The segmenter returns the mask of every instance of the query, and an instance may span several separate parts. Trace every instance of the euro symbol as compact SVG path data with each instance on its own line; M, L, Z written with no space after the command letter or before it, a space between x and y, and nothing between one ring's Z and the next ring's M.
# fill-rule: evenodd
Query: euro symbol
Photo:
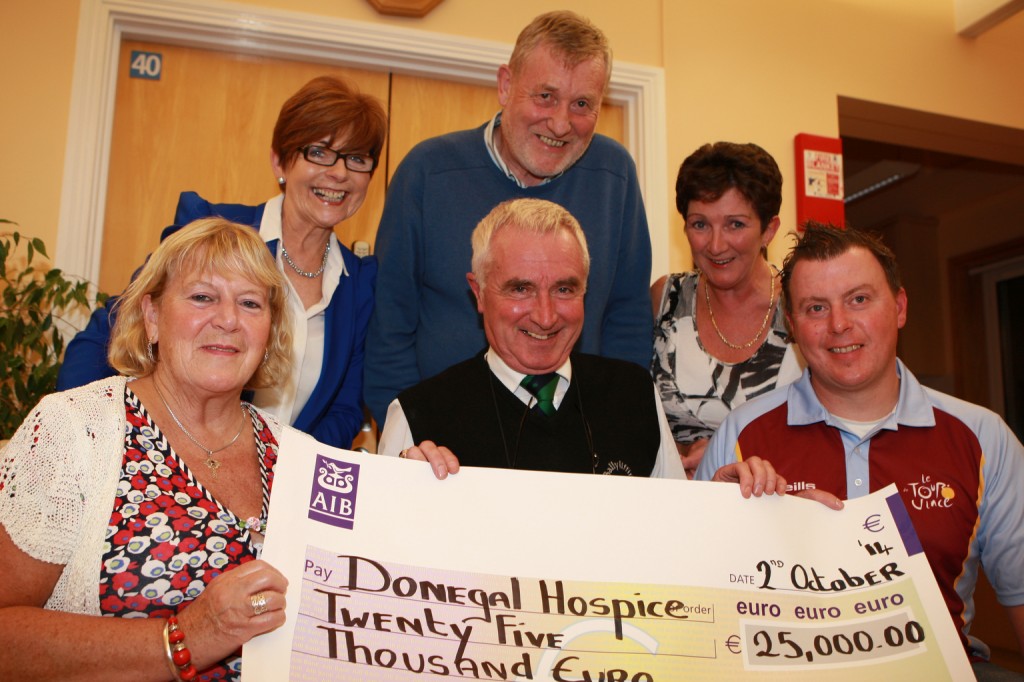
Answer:
M874 533L880 532L885 529L881 522L881 518L879 514L873 514L866 519L863 526L864 529Z
M725 646L731 653L736 654L741 652L740 642L741 643L739 636L734 634L729 637L725 642Z

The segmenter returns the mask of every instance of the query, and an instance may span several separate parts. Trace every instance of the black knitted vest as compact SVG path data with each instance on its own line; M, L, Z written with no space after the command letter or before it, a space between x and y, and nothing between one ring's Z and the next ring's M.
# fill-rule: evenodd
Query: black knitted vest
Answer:
M660 431L652 382L645 370L631 363L584 354L572 354L573 379L557 413L550 418L528 408L494 377L481 354L401 393L399 398L416 444L427 439L451 449L462 465L566 472L650 476L660 445Z

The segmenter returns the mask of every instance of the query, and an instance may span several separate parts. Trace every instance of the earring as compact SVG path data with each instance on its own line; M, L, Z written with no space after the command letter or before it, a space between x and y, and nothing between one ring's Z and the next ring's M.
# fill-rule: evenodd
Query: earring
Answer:
M153 351L153 342L147 342L147 356L150 362L155 362Z
M265 353L263 361L263 363L266 363L269 359L269 350L267 349L265 349Z
M283 177L278 177L277 180L279 185L283 186L285 183L285 178Z

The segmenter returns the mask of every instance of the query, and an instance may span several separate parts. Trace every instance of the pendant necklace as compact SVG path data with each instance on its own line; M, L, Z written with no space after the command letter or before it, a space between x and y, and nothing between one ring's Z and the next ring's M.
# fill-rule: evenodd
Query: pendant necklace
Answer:
M770 281L770 301L764 318L754 337L744 344L735 344L729 341L724 335L717 324L711 303L708 281L706 275L704 278L704 287L706 304L708 309L710 320L720 340L727 346L735 350L741 350L749 348L759 339L767 327L775 302L775 273L773 267L769 265Z
M317 270L312 272L303 270L291 259L285 246L282 237L281 242L281 251L284 261L299 275L306 278L313 279L322 275L325 270L331 246L329 238L325 248L320 266Z
M174 422L183 434L194 444L204 452L206 453L206 458L205 465L211 473L216 481L219 467L221 466L221 462L213 457L213 455L226 449L233 445L238 439L244 429L246 423L244 406L242 407L243 417L239 429L231 440L223 446L215 449L211 449L205 446L186 429L170 407L163 395L155 379L153 379L153 385L163 405Z

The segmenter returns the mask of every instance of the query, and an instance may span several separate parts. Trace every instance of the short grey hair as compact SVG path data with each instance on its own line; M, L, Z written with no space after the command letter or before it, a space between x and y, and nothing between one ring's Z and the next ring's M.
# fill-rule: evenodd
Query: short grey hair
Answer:
M530 234L540 235L564 231L574 237L580 247L584 268L584 280L589 276L590 258L585 235L578 221L567 209L553 202L538 199L520 198L505 201L494 207L478 224L472 234L472 272L482 284L491 265L491 245L494 234L505 228L514 227Z
M519 75L525 60L534 50L543 45L550 46L569 68L573 68L590 59L599 59L603 62L605 71L605 90L607 90L612 68L612 53L609 42L603 32L586 18L567 10L556 10L539 15L520 32L509 61L509 68L514 75Z

